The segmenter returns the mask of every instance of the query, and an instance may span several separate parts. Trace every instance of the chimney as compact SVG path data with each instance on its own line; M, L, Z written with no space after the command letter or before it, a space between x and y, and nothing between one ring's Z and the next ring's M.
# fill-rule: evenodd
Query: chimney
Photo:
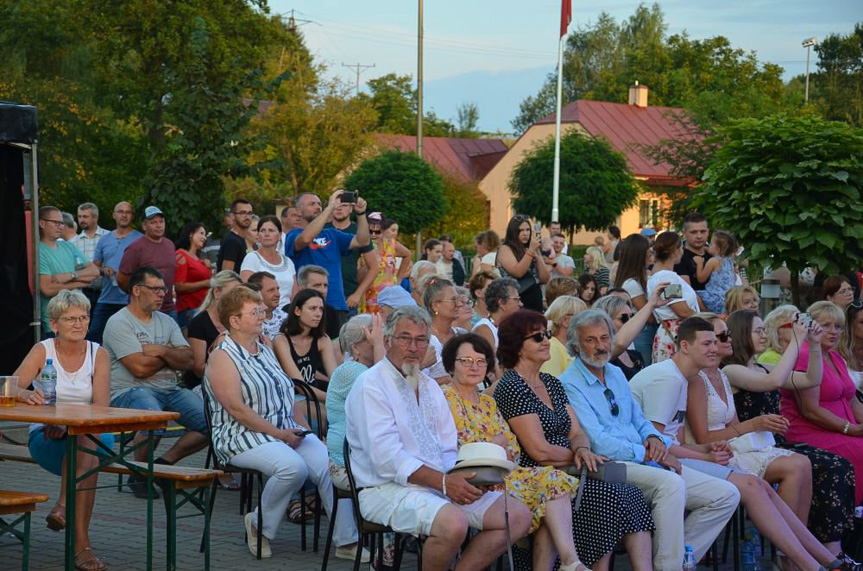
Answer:
M648 87L643 85L639 85L639 81L635 81L635 84L629 88L629 105L634 105L645 109L648 105Z

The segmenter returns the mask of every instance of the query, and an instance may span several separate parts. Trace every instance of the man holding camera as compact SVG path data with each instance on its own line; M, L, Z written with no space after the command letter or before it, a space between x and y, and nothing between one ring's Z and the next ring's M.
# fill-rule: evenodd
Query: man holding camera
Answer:
M364 298L367 291L377 277L379 261L373 243L368 245L357 249L352 249L348 255L342 257L341 262L343 287L350 316L357 315L360 300ZM350 220L354 203L343 200L341 205L333 210L330 221L323 228L333 228L349 234L356 234L358 230L358 222ZM361 282L359 278L358 263L361 255L368 269ZM352 198L356 197L355 193L347 193Z
M297 200L297 207L303 220L304 227L295 229L285 236L285 254L291 258L297 270L306 265L317 265L326 269L330 277L326 302L339 312L341 323L347 320L349 310L344 289L341 259L351 255L351 250L365 247L371 244L368 223L365 215L367 206L366 201L353 192L348 193L343 190L338 190L330 196L327 206L323 208L320 198L316 194L308 193L300 195ZM343 205L351 204L357 218L357 230L355 235L334 228L325 226L335 210Z

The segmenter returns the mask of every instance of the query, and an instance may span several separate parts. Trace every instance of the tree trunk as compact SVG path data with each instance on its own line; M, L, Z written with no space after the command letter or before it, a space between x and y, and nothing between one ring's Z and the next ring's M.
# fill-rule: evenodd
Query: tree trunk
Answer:
M792 294L792 302L796 307L801 308L800 302L801 302L800 292L799 277L799 271L790 267L789 266L791 288Z

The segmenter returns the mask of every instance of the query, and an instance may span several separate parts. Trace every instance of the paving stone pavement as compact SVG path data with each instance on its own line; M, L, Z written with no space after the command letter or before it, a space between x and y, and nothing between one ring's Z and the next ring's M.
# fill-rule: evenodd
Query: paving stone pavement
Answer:
M313 525L307 525L309 549L303 553L300 548L300 527L287 521L281 526L278 537L271 542L273 558L256 561L244 543L243 517L239 515L239 492L219 489L212 519L211 544L211 568L216 571L311 571L320 569L327 528L327 518L321 518L320 552L311 551ZM93 549L111 570L136 571L146 568L146 503L127 492L120 493L114 488L98 490L90 532ZM0 489L45 493L51 497L32 514L31 549L31 571L61 571L63 567L63 534L50 531L45 525L44 519L56 500L61 479L34 465L0 461ZM178 523L177 542L178 546L177 569L181 571L196 571L204 568L203 555L198 552L202 528L202 517L180 519ZM163 504L160 500L154 503L154 570L165 570L165 515ZM18 542L8 537L0 537L0 571L20 569L22 552ZM352 568L353 563L330 556L329 570L344 571ZM184 460L182 465L203 466L205 454L201 453ZM626 556L617 556L614 571L631 569ZM406 570L416 569L416 557L407 553L402 568ZM99 484L117 484L117 475L101 474ZM172 441L163 441L160 450L168 449ZM732 564L720 565L723 571L732 570ZM190 512L183 508L181 514Z

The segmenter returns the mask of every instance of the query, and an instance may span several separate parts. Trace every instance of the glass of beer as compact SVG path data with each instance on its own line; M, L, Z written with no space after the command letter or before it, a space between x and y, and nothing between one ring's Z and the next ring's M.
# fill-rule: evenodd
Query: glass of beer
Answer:
M18 376L0 376L0 407L13 407L15 404L16 397L18 390Z

